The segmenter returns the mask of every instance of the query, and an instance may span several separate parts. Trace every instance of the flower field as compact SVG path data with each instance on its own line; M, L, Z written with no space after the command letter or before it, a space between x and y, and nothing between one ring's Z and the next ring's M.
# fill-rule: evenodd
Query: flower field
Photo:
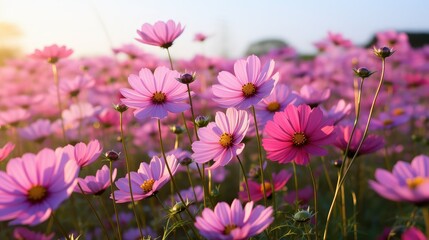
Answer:
M197 55L189 60L174 58L175 42L186 29L180 23L170 20L143 24L137 31L135 45L128 44L113 49L110 56L79 58L73 57L73 49L60 43L41 47L23 58L11 59L0 67L0 131L2 135L0 148L0 239L315 239L427 239L429 234L429 137L426 129L429 125L429 47L412 48L405 33L390 31L377 33L376 44L369 49L357 46L339 34L330 33L315 44L319 52L315 56L303 58L291 47L276 48L262 55L251 55L236 59ZM166 57L160 58L146 52L144 48L157 48ZM195 41L202 45L210 37L200 33L195 36Z

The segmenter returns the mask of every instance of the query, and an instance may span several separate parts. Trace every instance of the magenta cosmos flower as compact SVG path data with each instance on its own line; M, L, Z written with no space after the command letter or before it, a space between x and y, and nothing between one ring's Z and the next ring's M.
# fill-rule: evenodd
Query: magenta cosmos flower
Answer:
M141 200L152 196L158 192L160 188L166 184L170 180L170 176L167 168L165 164L165 161L156 156L154 156L149 164L142 162L137 172L130 172L131 178L131 184L134 201ZM118 189L115 193L116 202L119 203L131 202L130 188L129 185L128 176L125 178L121 178L115 183ZM170 168L173 175L176 171L178 167L178 161L174 155L168 155L167 158L167 162Z
M83 194L88 194L101 195L110 185L110 169L105 164L101 169L97 171L95 176L86 176L84 179L80 178L77 179L78 182L82 190L80 189L78 185L75 186L74 191L81 194L83 189ZM116 178L117 170L118 169L114 169L112 172L112 181Z
M223 108L234 107L240 109L248 109L251 105L255 105L258 103L264 98L270 95L279 78L279 74L277 73L273 74L275 63L272 59L261 68L261 64L259 59L256 55L251 55L246 60L242 59L235 62L234 67L234 75L226 71L219 72L218 78L219 84L214 85L212 88L214 96L214 100Z
M69 154L70 158L75 160L77 164L81 167L84 167L89 165L95 161L97 160L101 153L102 149L102 148L98 140L93 140L86 144L81 142L76 144L75 146L69 145L65 146L63 151Z
M184 30L179 22L176 26L176 23L172 20L168 20L167 22L159 21L152 25L147 23L143 24L140 30L136 30L140 38L136 38L136 40L142 43L150 45L157 46L164 48L168 48L172 46L174 40L180 36Z
M264 131L267 136L263 140L263 146L267 153L267 159L281 163L287 163L293 161L297 164L302 165L309 163L309 154L320 156L328 153L322 146L332 143L335 139L334 128L324 117L322 111L318 108L311 109L309 105L301 105L297 107L293 105L289 105L284 111L275 113L273 120L268 122Z
M361 147L357 156L368 154L375 152L379 150L384 147L384 140L381 136L373 135L368 135L365 139ZM350 138L351 132L353 128L352 126L339 126L337 129L337 136L335 142L333 143L336 147L345 152L348 143ZM354 132L352 140L349 147L348 153L348 157L352 158L355 154L361 140L363 136L363 130L356 128L355 132Z
M73 52L73 50L69 49L68 50L66 46L59 46L55 44L53 45L47 46L42 49L43 50L36 49L34 53L31 56L38 59L47 60L50 64L54 64L58 62L61 59L69 57Z
M177 71L173 71L163 66L155 69L154 75L149 69L145 68L140 71L138 76L131 74L128 79L129 84L131 85L132 89L124 88L120 89L121 94L126 98L121 98L121 101L127 106L135 109L134 114L137 119L144 119L149 117L161 119L167 116L168 112L179 113L184 111L190 108L189 104L183 102L188 98L186 85L180 83L175 79L180 77L180 75Z
M226 202L220 202L215 206L214 211L209 208L205 208L202 212L202 217L198 216L196 219L195 226L204 237L208 239L225 240L242 240L247 239L260 233L266 229L273 221L274 219L272 215L273 211L271 207L266 208L260 205L253 208L254 202L248 202L243 209L243 207L238 199L234 199L230 207Z
M425 155L419 155L412 160L411 164L403 161L398 161L393 168L393 172L391 173L383 169L376 169L375 176L376 181L370 180L369 183L371 188L384 198L394 201L401 201L413 203L417 205L423 205L429 203L429 157Z
M13 233L14 239L21 240L25 240L29 239L34 240L49 240L53 239L54 235L54 233L52 233L48 235L42 234L44 233L35 232L23 227L18 227L14 229Z
M25 154L20 158L11 159L8 164L5 172L0 171L0 178L4 182L0 186L0 221L7 220L13 220L9 224L16 224L35 225L47 220L50 216L52 211L58 208L60 204L70 196L76 183L76 178L79 172L79 168L75 161L71 160L68 155L63 153L60 149L54 152L53 150L45 148L36 154Z
M1 149L0 147L0 162L6 159L13 150L15 148L15 144L14 144L10 142L6 143Z
M292 175L293 174L285 170L281 170L278 174L274 173L272 175L273 182L274 186L274 190L277 191L281 190L286 184L288 182ZM262 184L252 180L248 180L248 183L252 202L253 201L258 201L262 199L263 199L263 190L264 186L262 186ZM242 190L240 190L239 195L240 200L244 201L248 201L248 197L245 183L242 183ZM267 197L271 196L273 190L273 186L272 185L269 181L265 181L265 187L266 195Z
M245 144L241 143L249 127L249 116L247 112L243 110L237 110L234 108L228 108L225 115L223 112L216 112L215 123L209 123L206 127L198 129L199 141L195 141L192 145L192 149L194 153L191 157L199 164L205 163L213 159L216 162L209 168L212 169L228 164L234 156L238 155L243 151Z

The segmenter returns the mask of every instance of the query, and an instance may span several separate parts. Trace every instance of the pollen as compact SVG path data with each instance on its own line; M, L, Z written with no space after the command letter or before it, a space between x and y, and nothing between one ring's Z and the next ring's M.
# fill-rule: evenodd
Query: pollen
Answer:
M158 91L154 93L153 92L152 101L155 104L161 104L165 102L166 100L166 94L162 92L158 92Z
M427 178L421 177L418 177L414 178L406 179L406 183L410 189L414 189L418 187L420 185L428 181L429 181L429 178L425 177Z
M230 234L232 230L236 229L238 227L234 224L230 224L226 226L225 227L225 228L223 232L224 235L228 235Z
M145 192L143 193L147 193L153 190L153 187L155 180L151 178L152 179L145 180L140 186L140 188Z
M219 142L222 146L226 148L232 146L233 142L233 137L232 135L227 133L223 133L220 138Z
M28 196L27 196L29 201L32 202L36 203L41 201L46 197L47 193L47 191L45 187L38 185L34 186L28 191Z
M277 102L272 102L268 104L266 109L271 112L275 112L279 111L280 107L280 104Z
M264 188L265 188L265 192L270 192L272 190L272 186L271 183L270 183L267 181L266 180L264 184L261 184L260 190L262 191L260 192L264 192Z
M242 86L242 91L243 93L246 98L251 97L255 95L257 90L255 85L252 83L248 83Z
M295 147L296 146L301 146L306 144L308 139L307 139L306 135L302 132L297 132L296 134L295 132L292 138L292 141Z
M393 111L393 115L398 116L404 115L405 113L404 109L400 108L395 108Z

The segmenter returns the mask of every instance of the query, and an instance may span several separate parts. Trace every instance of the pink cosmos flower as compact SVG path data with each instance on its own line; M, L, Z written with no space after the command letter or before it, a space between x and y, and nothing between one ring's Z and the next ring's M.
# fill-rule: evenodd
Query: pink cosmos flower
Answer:
M54 233L47 235L38 232L34 232L24 227L18 227L14 229L13 233L13 237L16 239L21 240L25 240L29 239L34 240L50 240L54 237Z
M46 119L40 119L35 122L24 128L17 129L21 137L28 140L33 140L39 142L43 141L45 138L52 134L53 130L50 121Z
M194 41L202 42L206 40L207 39L207 35L206 35L202 33L196 33L194 37Z
M223 112L216 112L215 123L209 123L206 127L198 129L199 141L195 141L192 145L192 149L195 153L191 157L199 164L205 163L213 159L216 162L208 169L214 169L220 166L224 166L229 163L234 156L238 155L243 151L245 144L241 143L249 127L249 117L247 112L243 110L237 110L234 108L228 108L225 115Z
M62 94L66 94L70 96L71 97L75 97L79 95L82 90L88 89L94 86L95 82L92 78L83 76L78 76L72 79L65 79L64 81L60 81L60 83L59 87L62 93Z
M68 50L66 46L61 46L61 47L55 44L53 45L47 46L42 49L43 50L36 49L34 53L31 56L39 59L46 60L50 63L53 64L57 63L60 59L69 57L73 52L73 50L69 49Z
M86 176L83 180L82 178L78 178L77 180L80 185L82 189L82 190L81 190L77 184L75 187L73 192L82 193L87 194L101 195L110 185L110 170L108 166L104 165L101 169L97 171L95 176ZM112 181L116 178L117 170L118 169L114 169L112 172Z
M0 113L0 126L9 125L13 126L17 126L20 122L25 120L29 118L31 116L30 112L24 109L20 108L16 109L13 109L1 112Z
M267 151L267 158L273 161L277 161L280 163L287 163L293 161L297 164L301 165L305 165L309 163L309 154L319 156L327 154L327 151L321 146L329 144L335 139L334 128L324 117L322 111L318 108L311 109L309 105L301 105L297 107L293 105L289 105L284 111L275 113L273 121L269 121L266 126L264 131L267 136L262 140L264 149Z
M196 217L195 227L198 229L201 235L208 239L225 240L242 240L247 239L260 233L266 229L273 221L273 210L271 206L266 208L260 205L253 208L254 202L252 201L247 203L243 209L242 205L238 199L234 199L230 207L226 202L220 202L215 206L214 211L209 208L205 208L202 212L202 216Z
M158 192L170 179L170 176L164 160L154 156L149 164L142 162L137 172L130 172L131 178L131 185L134 201L141 200L152 196ZM128 174L127 177L118 179L115 183L118 189L115 193L116 202L119 203L131 202L130 187L129 188ZM175 173L178 167L178 161L174 155L168 155L167 158L167 163L168 163L173 175Z
M426 236L417 228L415 227L411 227L405 231L404 232L401 237L401 240L427 240Z
M129 107L135 109L134 114L137 119L145 119L149 117L161 119L167 116L168 112L179 113L184 111L190 108L189 104L183 102L188 98L186 85L180 83L175 79L181 76L177 71L172 71L164 66L156 68L154 75L149 69L145 68L140 71L139 76L131 74L127 80L133 89L124 88L120 89L121 94L126 98L121 98L122 102Z
M214 95L214 99L220 106L225 108L232 107L239 109L248 109L251 105L255 105L258 103L264 98L270 95L279 78L279 74L277 73L273 74L275 62L272 59L261 68L261 64L259 59L256 55L251 55L246 60L242 59L235 62L234 67L234 75L229 72L225 71L220 72L218 76L219 84L213 85L212 90Z
M0 162L6 159L13 150L15 148L15 144L14 144L10 142L6 143L1 149L0 147Z
M298 194L298 199L300 207L301 206L308 206L309 202L313 199L314 192L313 191L313 187L310 185L307 186L298 190L298 192L297 192L294 190L288 191L288 193L284 196L283 200L291 205L292 205L295 203L296 199L296 194Z
M167 22L159 21L152 25L147 23L143 24L140 30L136 30L140 38L136 38L136 40L142 43L150 45L157 46L164 48L168 48L172 46L174 40L180 36L184 30L184 28L182 28L180 23L176 24L173 20L168 20Z
M321 107L322 111L323 111L325 116L333 121L335 125L340 122L351 112L352 108L352 107L351 103L347 103L342 99L340 99L337 103L337 104L332 107L328 110L325 110L325 109Z
M310 85L305 85L301 87L299 95L304 103L311 106L312 108L316 107L321 103L328 99L330 96L330 90L329 88L324 90L318 90Z
M267 97L263 99L254 107L257 111L258 123L264 126L268 120L272 120L275 112L282 111L290 104L294 104L297 100L297 96L284 84L277 84L272 93Z
M360 155L372 153L377 151L384 147L384 141L383 137L375 135L369 134L365 139L359 151L358 156ZM352 126L339 126L337 129L337 137L334 143L335 146L340 149L344 152L346 150L348 141L349 141L351 132L353 128ZM363 136L363 130L356 128L355 132L354 132L352 140L349 147L348 154L349 157L353 157L356 151Z
M46 220L50 217L52 211L58 208L60 204L70 196L76 183L76 178L79 172L79 166L59 149L55 151L45 148L35 155L30 153L25 154L21 157L11 159L7 165L6 172L0 171L0 178L4 182L0 186L0 221L7 220L13 220L9 223L13 225L17 224L34 225L38 224Z
M370 180L369 183L370 187L380 195L385 198L394 201L400 201L413 203L417 205L423 205L429 203L429 157L425 155L419 155L412 160L411 164L403 161L399 161L394 165L392 174L384 169L376 169L375 176L376 181Z
M289 172L285 170L281 170L278 174L274 173L273 172L272 177L274 185L274 190L277 191L281 190L286 184L292 176L292 173ZM253 201L258 201L262 199L263 199L263 188L262 184L252 180L248 180L248 183L252 202ZM248 197L245 183L242 183L242 190L240 190L239 195L240 200L244 201L248 201ZM273 187L269 181L265 181L265 187L266 195L267 197L271 196L273 189Z
M78 143L74 146L70 145L65 146L64 148L64 152L68 154L70 158L75 160L76 162L81 168L89 165L95 161L97 160L101 153L102 149L102 148L98 140L91 140L86 146L86 144L82 142Z

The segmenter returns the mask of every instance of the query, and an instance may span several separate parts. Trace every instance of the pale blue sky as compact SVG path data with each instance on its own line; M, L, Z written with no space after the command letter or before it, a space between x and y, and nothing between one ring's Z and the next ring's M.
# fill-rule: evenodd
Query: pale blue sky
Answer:
M159 48L140 44L133 39L137 36L136 31L144 22L153 23L158 20L172 19L186 26L184 33L175 43L172 49L173 56L188 58L203 51L209 55L226 54L231 57L240 57L251 42L267 38L276 38L283 39L303 53L315 52L314 42L326 37L328 31L338 32L358 45L364 43L377 31L392 29L418 31L429 31L429 17L427 13L429 6L429 1L424 0L416 1L393 0L389 1L374 0L332 1L295 1L279 0L275 1L241 0L215 0L211 1L171 0L39 0L0 0L0 21L12 22L18 25L24 33L20 41L26 52L31 52L36 48L55 43L67 46L75 50L75 56L93 55L110 53L109 41L102 29L103 23L114 47L126 43L135 43L145 50L161 56L166 54ZM211 36L203 46L193 41L193 37L198 31Z

